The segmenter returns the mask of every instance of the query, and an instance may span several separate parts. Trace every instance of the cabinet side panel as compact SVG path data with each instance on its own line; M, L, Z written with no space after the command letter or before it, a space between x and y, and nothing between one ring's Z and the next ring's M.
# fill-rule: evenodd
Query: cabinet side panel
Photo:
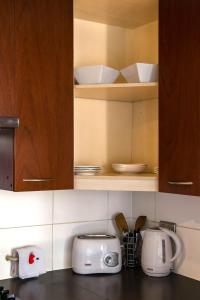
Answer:
M153 100L135 102L131 105L133 105L132 145L132 161L135 163L145 163L148 165L147 172L154 172L154 167L158 167L158 99L151 99ZM140 62L151 63L158 63L158 22L156 21L140 27L127 31L126 38L126 64L127 66L131 64Z
M158 22L157 21L138 27L134 29L130 30L126 32L126 40L125 55L126 61L125 63L127 66L137 62L154 63L158 63Z
M200 122L200 87L199 80L200 58L200 17L199 19L200 3L198 0L183 0L181 1L167 0L160 1L159 14L159 59L160 69L159 98L160 102L159 109L159 122L160 126L159 139L159 188L160 192L164 192L193 195L200 195L199 160L199 148L200 134L199 130ZM194 184L188 185L170 184L169 182L191 182Z
M112 163L131 163L131 145L132 123L132 104L127 102L109 101L82 99L75 99L75 104L74 108L75 112L75 135L74 133L75 141L75 165L89 165L87 164L95 165L99 165L103 166L105 172L109 172L113 171L111 167Z
M39 190L73 188L73 4L72 0L61 0L57 1L53 0L15 0L15 45L16 61L15 84L16 100L18 104L17 110L20 120L20 128L16 131L15 150L15 190ZM53 180L41 182L30 182L29 179L51 179ZM24 179L28 179L25 183Z
M154 168L158 166L158 99L151 100L138 102L133 103L133 123L132 128L133 126L132 133L132 159L133 163L144 163L148 165L147 172L154 172Z
M122 69L125 65L125 54L126 46L125 48L126 37L127 31L131 31L124 28L117 27L99 23L75 19L74 22L74 63L75 67L78 67L86 65L97 65L102 64L118 69Z

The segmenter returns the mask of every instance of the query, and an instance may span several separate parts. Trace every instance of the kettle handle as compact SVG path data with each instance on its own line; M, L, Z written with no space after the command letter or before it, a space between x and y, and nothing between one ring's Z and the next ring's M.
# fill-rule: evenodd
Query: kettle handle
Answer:
M180 255L182 248L182 246L180 238L172 231L162 227L160 227L160 230L164 232L174 240L176 248L176 251L174 255L170 260L172 262Z

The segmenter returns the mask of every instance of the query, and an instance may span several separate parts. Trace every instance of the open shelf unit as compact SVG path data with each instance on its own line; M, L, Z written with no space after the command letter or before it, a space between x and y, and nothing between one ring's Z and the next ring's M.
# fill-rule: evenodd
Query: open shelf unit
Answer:
M129 83L107 84L84 85L75 85L75 97L79 98L92 99L104 100L119 101L126 101L131 102L138 101L142 101L150 99L154 99L158 97L158 84L154 82L150 83Z
M158 166L158 84L154 82L150 83L124 83L124 79L120 75L115 84L75 85L74 90L75 99L74 104L74 165L99 165L103 167L104 174L96 176L75 176L75 189L96 190L143 191L157 191L157 178L153 173L154 167ZM120 70L136 62L153 63L158 64L158 24L157 20L158 10L158 0L131 0L127 1L113 0L75 0L74 11L75 18L74 23L74 67L93 65L105 65ZM111 163L143 163L148 165L145 174L131 176L112 174Z
M158 191L158 180L156 175L152 174L129 175L107 174L102 174L104 175L88 176L80 176L76 175L75 178L75 189L82 190L94 190L127 191L151 191L153 192Z

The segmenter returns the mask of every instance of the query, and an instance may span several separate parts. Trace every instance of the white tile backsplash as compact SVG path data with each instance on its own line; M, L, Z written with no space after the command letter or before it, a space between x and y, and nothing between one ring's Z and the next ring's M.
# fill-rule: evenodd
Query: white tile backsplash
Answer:
M0 242L1 240L0 249L0 279L2 279L10 277L10 262L5 260L6 255L11 255L11 249L23 246L30 245L35 245L40 247L44 249L45 255L45 260L46 270L48 271L52 270L52 225L45 225L47 226L42 226L24 227L18 228L0 229Z
M73 236L82 233L95 233L107 232L111 234L117 233L112 219L116 213L123 212L127 219L129 226L133 228L133 221L140 215L147 215L149 221L157 221L161 220L172 221L178 224L178 233L183 241L184 249L184 258L176 265L176 271L183 275L200 280L200 261L199 257L200 241L200 197L192 197L160 193L146 192L121 192L89 191L74 191L39 192L11 193L13 192L0 191L0 203L1 207L0 228L0 279L8 278L10 273L10 263L5 260L5 256L10 253L12 248L26 245L35 244L44 248L46 254L47 270L56 269L61 269L71 267L71 251Z
M108 228L108 221L100 221L96 222L86 222L82 223L62 224L58 224L53 226L53 268L54 270L66 268L70 268L71 266L71 255L72 251L73 237L78 234L84 234L89 233L93 234L98 233L106 233Z
M156 217L157 221L161 220L166 220L171 221L183 226L188 227L198 226L198 223L200 228L200 197L196 197L181 195L177 195L161 193L158 193L156 199Z
M152 192L134 192L133 195L133 209L132 214L134 218L136 218L140 215L146 215L148 219L153 220L155 220L155 203L156 193Z
M39 225L52 224L52 205L53 197L52 192L29 192L15 193L7 191L0 191L0 205L1 209L0 224L0 228L18 227L25 226Z
M33 192L15 193L12 192L0 191L1 216L0 219L0 238L1 242L0 249L0 279L9 277L10 271L10 263L5 260L5 256L11 253L11 249L15 247L30 245L38 245L45 249L48 270L66 268L71 266L71 248L73 236L79 233L95 233L107 232L114 233L110 219L117 213L122 211L126 216L130 224L132 223L132 192L82 191L64 190L66 191Z
M109 219L112 219L117 213L121 212L128 218L132 217L132 193L130 192L109 192L108 197L109 201L108 202L108 215Z
M70 190L72 191L54 191L54 223L64 223L86 221L94 221L99 220L108 219L108 211L107 207L108 205L108 201L107 192L101 191L102 192L90 191L76 191Z

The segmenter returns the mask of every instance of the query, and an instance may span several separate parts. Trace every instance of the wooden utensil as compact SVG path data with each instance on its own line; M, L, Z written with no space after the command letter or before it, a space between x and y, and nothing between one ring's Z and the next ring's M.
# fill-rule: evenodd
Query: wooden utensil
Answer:
M145 216L140 216L136 219L135 226L135 232L139 232L141 228L145 225L147 217Z
M116 215L115 218L116 225L121 234L127 234L129 231L128 225L126 221L125 217L123 213L120 213Z

